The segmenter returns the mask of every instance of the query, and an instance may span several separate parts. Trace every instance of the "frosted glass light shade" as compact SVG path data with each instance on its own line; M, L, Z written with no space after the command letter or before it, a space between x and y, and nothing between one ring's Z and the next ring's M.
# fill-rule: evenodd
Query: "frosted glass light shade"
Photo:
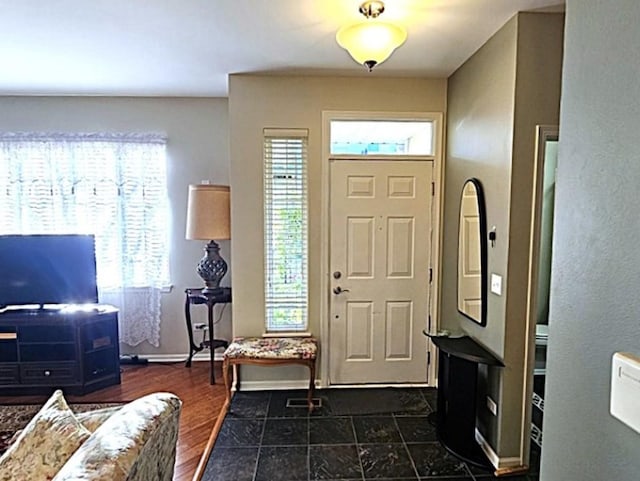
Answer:
M221 240L230 239L230 190L228 186L203 184L189 186L186 233L186 238L196 240Z
M407 32L401 27L396 25L375 20L371 20L362 23L344 27L339 30L336 35L336 40L339 45L348 51L351 56L357 63L365 65L371 62L376 65L386 60L393 52L398 47L404 43L407 37Z

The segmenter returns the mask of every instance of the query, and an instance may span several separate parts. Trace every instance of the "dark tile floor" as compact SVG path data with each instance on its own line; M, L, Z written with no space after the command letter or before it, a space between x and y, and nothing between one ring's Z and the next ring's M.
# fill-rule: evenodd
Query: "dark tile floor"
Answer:
M358 405L351 412L343 406L344 393L332 394L340 390L319 390L315 395L322 400L322 406L309 415L305 407L287 407L287 399L305 399L306 391L279 391L241 392L234 395L231 411L226 417L204 472L202 481L295 481L326 480L479 480L530 481L538 479L536 467L527 475L496 478L489 472L472 467L452 456L437 442L435 429L426 417L435 409L435 389L402 389L399 404L395 405L393 412L373 412L377 409L363 409L369 414L359 414ZM371 406L378 399L389 398L377 389L360 389L353 399L361 406ZM537 465L535 452L531 463Z

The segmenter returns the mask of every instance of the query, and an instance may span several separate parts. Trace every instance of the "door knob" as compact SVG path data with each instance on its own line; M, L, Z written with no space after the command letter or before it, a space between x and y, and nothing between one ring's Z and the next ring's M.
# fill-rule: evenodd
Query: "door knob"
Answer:
M333 293L337 295L338 295L344 292L348 292L351 290L347 289L344 289L339 286L337 286L333 288Z

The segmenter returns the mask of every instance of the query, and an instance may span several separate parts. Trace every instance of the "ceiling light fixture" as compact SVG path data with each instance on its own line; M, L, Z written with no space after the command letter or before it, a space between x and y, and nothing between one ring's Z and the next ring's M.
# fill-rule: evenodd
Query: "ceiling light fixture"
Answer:
M383 62L392 54L395 49L404 43L407 37L407 33L405 29L397 25L376 20L383 12L385 8L383 1L367 1L360 5L359 12L366 17L367 21L357 24L343 27L336 33L336 40L339 45L348 51L355 61L363 65L370 71L377 65Z

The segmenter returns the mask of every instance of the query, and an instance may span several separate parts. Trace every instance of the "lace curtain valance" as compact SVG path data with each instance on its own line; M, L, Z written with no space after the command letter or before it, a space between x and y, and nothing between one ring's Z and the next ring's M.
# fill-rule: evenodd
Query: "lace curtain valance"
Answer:
M166 170L166 138L159 134L82 133L0 133L0 234L93 234L96 239L96 259L100 302L116 305L120 310L120 340L132 346L146 341L155 346L159 346L160 328L160 288L169 284L168 237L168 204Z

